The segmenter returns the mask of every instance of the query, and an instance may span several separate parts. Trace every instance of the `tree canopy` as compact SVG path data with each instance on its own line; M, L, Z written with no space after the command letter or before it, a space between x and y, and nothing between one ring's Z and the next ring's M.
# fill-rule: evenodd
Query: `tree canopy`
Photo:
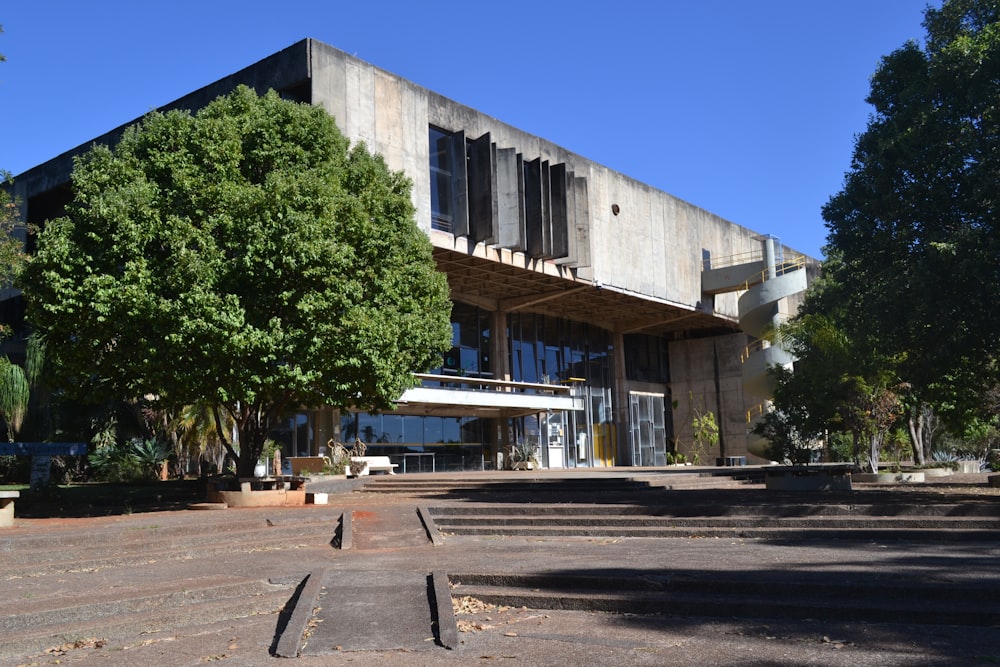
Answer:
M960 412L977 408L981 392L997 383L1000 329L1000 207L997 192L1000 174L1000 8L998 0L946 0L939 9L928 8L925 13L926 43L910 42L882 59L872 79L868 101L874 109L867 128L857 139L853 160L842 190L830 199L822 211L828 226L827 288L806 307L814 312L837 313L838 323L854 341L863 341L881 357L897 360L899 373L924 397L956 406Z
M1000 257L1000 212L996 185L1000 180L1000 0L945 0L940 7L925 10L925 42L909 42L882 59L872 78L868 99L873 109L866 130L857 137L851 165L842 188L822 209L829 231L822 277L812 284L797 318L784 333L798 357L793 375L779 372L771 432L799 434L809 440L828 430L851 433L857 458L864 442L870 463L877 460L880 443L906 416L915 457L921 464L930 453L929 425L941 416L955 435L967 431L970 424L996 423L996 400L988 400L1000 386Z
M29 322L44 339L59 384L79 395L106 397L152 396L173 407L206 401L232 417L239 431L238 474L250 475L268 432L289 410L326 405L385 410L414 382L412 373L434 367L451 341L447 280L436 270L428 238L416 225L408 180L361 144L351 147L323 109L282 99L273 91L261 96L242 86L193 114L181 111L150 114L112 148L97 145L76 161L73 176L74 197L64 217L48 222L38 240L38 251L24 275Z

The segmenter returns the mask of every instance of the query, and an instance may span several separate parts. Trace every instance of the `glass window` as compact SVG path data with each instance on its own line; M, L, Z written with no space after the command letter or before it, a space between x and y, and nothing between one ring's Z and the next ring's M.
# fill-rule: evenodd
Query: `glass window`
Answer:
M450 144L450 135L441 130L431 127L429 139L430 157L430 171L432 228L444 231L451 232L453 228L453 221L452 204L454 197L452 190L452 168L449 148Z
M416 416L404 416L402 419L402 442L411 445L423 445L423 424L424 418Z
M669 382L669 370L667 346L664 340L660 337L637 334L624 336L624 351L627 379L664 384Z
M377 443L382 435L382 415L373 415L366 413L358 413L358 438L367 444Z

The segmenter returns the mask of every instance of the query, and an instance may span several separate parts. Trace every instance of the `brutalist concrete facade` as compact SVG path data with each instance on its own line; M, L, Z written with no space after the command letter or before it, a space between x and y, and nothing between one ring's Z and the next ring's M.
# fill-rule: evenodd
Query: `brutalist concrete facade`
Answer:
M501 331L511 313L539 313L606 329L613 342L613 431L617 444L614 464L660 463L637 457L628 397L633 393L663 395L668 443L684 453L690 449L692 411L709 409L717 415L722 430L722 446L707 457L746 455L746 403L740 384L740 355L748 340L738 327L737 294L703 295L700 271L711 258L757 252L760 246L759 233L740 226L374 66L323 43L308 38L241 71L198 90L163 108L196 109L243 83L261 92L273 88L289 98L325 107L351 142L361 141L411 178L418 222L431 237L441 269L448 273L454 299L492 313L494 330ZM39 223L57 213L70 196L68 185L73 156L90 145L72 150L15 178L15 189L29 221ZM453 139L465 172L454 175L456 217L445 230L434 224L429 128L438 128ZM662 341L669 358L669 381L652 382L629 375L625 349L635 335ZM494 377L511 380L510 351L501 337L494 337ZM123 127L93 140L113 144Z

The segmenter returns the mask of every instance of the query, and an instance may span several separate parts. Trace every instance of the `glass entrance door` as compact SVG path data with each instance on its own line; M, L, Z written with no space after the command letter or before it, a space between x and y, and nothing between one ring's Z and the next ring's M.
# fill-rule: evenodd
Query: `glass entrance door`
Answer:
M630 423L630 435L633 465L642 466L666 466L666 436L664 402L664 394L630 392L629 397L631 418Z

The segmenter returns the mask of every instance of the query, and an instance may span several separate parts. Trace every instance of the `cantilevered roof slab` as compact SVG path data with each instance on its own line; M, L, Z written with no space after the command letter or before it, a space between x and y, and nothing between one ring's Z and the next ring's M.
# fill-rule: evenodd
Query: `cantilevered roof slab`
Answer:
M418 375L424 382L423 386L406 390L392 414L430 416L465 416L510 418L550 411L576 411L585 409L584 397L575 394L570 386L500 381L491 379L443 376L422 374Z

